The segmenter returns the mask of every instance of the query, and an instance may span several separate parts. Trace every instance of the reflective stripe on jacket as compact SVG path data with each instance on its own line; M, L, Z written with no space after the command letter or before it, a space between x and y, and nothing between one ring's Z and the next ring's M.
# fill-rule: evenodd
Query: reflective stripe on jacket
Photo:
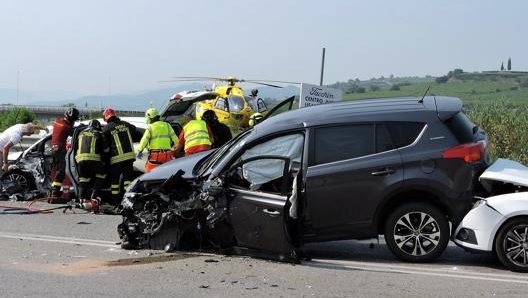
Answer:
M135 155L131 133L130 128L130 124L119 120L115 122L109 122L104 131L109 136L110 144L110 164L114 164L120 162L130 160L135 160Z
M78 147L76 152L75 159L78 162L91 160L92 161L101 161L102 134L95 133L91 131L87 130L81 132L78 137Z
M162 121L156 121L148 126L147 131L146 129L138 147L138 151L141 152L147 147L151 150L170 150L174 146L178 144L178 138L169 123Z
M206 122L202 120L191 120L183 128L184 132L185 142L184 150L187 151L188 148L200 145L206 145L211 146L212 143L210 139L208 131Z

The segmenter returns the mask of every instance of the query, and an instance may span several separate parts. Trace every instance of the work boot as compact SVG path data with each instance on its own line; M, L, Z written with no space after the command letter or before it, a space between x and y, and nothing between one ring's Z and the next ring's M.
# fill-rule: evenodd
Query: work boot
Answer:
M62 192L59 187L54 187L50 190L50 194L47 201L51 204L66 204L68 201L68 199L62 198Z

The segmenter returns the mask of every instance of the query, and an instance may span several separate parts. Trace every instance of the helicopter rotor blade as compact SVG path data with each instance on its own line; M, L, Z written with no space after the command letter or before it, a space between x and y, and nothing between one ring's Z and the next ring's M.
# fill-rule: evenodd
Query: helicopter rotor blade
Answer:
M253 81L245 81L243 82L257 84L273 87L276 88L283 88L283 86L276 85L268 83Z
M272 80L246 80L246 82L253 82L257 83L261 82L274 83L291 84L302 84L299 82L288 81Z

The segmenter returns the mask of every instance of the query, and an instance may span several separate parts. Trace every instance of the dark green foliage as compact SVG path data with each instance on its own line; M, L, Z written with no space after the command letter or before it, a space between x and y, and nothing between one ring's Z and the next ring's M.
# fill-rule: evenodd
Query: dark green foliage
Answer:
M528 134L525 133L528 131L528 106L524 104L517 104L508 100L500 99L493 102L466 104L466 111L470 119L481 127L486 131L488 138L488 149L493 159L499 158L505 158L517 161L523 164L528 165Z
M5 113L2 113L0 117L0 131L3 131L11 126L15 124L22 123L27 123L35 121L35 114L31 111L25 108L18 108Z
M448 81L449 77L447 76L440 76L442 77L438 77L435 79L436 83L440 84L442 83L446 83Z
M510 71L511 69L511 58L508 58L507 66L507 70Z

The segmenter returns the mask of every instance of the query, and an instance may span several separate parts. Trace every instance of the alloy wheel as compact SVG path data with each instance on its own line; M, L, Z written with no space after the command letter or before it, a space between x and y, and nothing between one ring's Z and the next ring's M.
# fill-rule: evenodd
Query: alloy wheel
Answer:
M422 212L410 212L400 217L394 226L394 239L398 247L409 255L416 256L426 255L438 246L441 234L438 222L429 214Z

